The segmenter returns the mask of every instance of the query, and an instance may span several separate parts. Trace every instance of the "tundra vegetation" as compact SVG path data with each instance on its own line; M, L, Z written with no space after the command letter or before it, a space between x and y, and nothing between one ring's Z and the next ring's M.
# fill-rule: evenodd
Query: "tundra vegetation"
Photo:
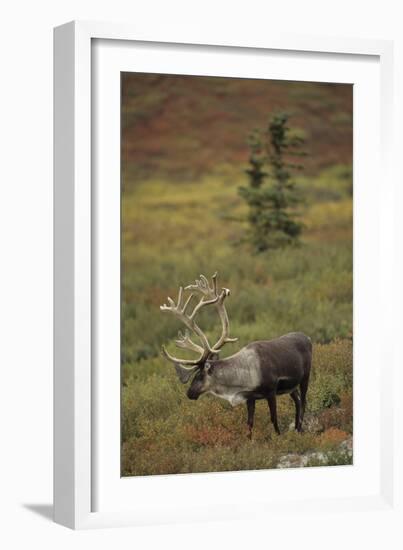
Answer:
M346 146L351 138L351 91L344 87L299 83L262 83L234 80L173 77L131 76L123 81L122 311L122 472L123 476L274 468L294 465L287 457L304 456L304 466L350 464L352 459L344 444L353 434L352 390L352 208L351 147ZM248 440L245 406L234 407L214 396L203 396L197 401L190 401L172 366L160 355L163 344L175 355L175 348L170 345L182 327L158 310L169 295L176 299L178 284L186 285L201 273L210 274L218 270L221 284L231 289L226 305L231 324L231 334L240 340L223 348L221 357L228 356L253 340L274 338L291 331L302 331L313 339L313 362L303 434L293 431L295 407L288 394L277 399L281 435L277 437L271 424L266 401L257 401L253 440ZM291 107L310 149L305 171L293 178L301 196L299 220L303 225L299 246L269 249L258 254L247 244L240 246L248 222L240 223L235 219L247 219L248 206L237 190L244 183L249 153L245 138L251 127L264 125L273 109ZM217 316L207 311L200 314L200 323L212 342L218 335ZM199 111L194 108L195 95L199 100Z

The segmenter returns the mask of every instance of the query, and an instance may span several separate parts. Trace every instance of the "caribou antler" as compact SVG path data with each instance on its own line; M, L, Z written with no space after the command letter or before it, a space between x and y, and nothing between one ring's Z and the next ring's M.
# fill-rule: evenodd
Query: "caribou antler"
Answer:
M203 348L200 346L196 344L190 339L190 335L188 330L186 329L184 336L179 330L178 334L178 338L175 342L177 346L178 347L201 353L203 352Z
M236 341L238 339L229 337L229 322L227 313L223 302L230 292L227 288L223 288L219 295L217 292L217 272L212 276L212 286L211 288L205 276L201 275L194 285L188 285L184 290L195 290L201 293L202 297L198 303L194 308L191 314L187 314L186 312L194 294L190 294L185 303L183 305L183 287L180 286L177 304L168 296L168 305L165 304L159 307L163 311L169 311L175 315L187 328L184 335L180 332L176 345L181 348L198 352L200 355L198 359L194 360L179 359L171 355L163 345L162 352L170 361L184 365L196 365L203 364L209 356L218 353L225 343ZM207 338L204 333L195 321L196 315L203 307L214 304L219 312L222 325L222 335L213 347L211 347ZM198 336L201 342L202 346L197 345L191 340L189 331ZM190 367L189 371L195 370Z
M237 342L238 338L229 338L229 321L226 309L223 303L225 298L230 295L230 290L226 288L223 288L216 303L216 307L218 311L222 325L222 335L213 347L213 352L218 353L225 343ZM184 290L195 290L201 293L210 299L217 297L217 271L212 277L212 286L211 288L205 275L200 275L200 279L195 281L195 284L186 286Z

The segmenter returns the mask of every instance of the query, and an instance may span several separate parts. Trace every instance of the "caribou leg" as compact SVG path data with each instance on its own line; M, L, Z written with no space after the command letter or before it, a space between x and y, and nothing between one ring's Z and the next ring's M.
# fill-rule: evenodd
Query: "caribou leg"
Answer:
M305 412L306 402L306 396L308 388L309 378L309 373L302 381L300 385L301 397L301 416L300 420L301 424L301 430L302 428L302 424Z
M295 404L296 409L295 424L295 428L299 433L302 429L302 424L301 415L302 409L300 396L298 392L298 390L294 390L290 395L293 400Z
M276 394L274 393L269 395L267 399L270 411L271 418L271 422L272 422L274 427L277 434L280 435L280 432L278 424L277 415L276 398Z
M252 431L254 422L255 406L255 400L253 399L248 399L247 402L247 408L248 418L247 422L249 430L248 437L250 439L252 439Z

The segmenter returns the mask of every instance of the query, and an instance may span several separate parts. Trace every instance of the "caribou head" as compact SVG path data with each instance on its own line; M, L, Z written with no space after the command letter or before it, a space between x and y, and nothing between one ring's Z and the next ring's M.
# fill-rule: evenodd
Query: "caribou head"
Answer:
M174 364L178 376L181 382L186 384L195 373L187 394L190 399L196 399L203 393L210 391L211 384L210 379L213 367L209 361L217 360L219 352L226 343L236 342L238 338L230 338L229 333L229 319L224 303L225 299L230 295L230 290L224 287L218 292L217 279L217 272L212 277L211 286L204 275L200 275L200 279L196 280L194 284L179 288L177 304L168 296L168 304L160 306L161 311L170 312L185 325L186 329L184 333L178 332L178 338L175 342L177 347L198 353L199 357L195 359L182 359L172 356L163 345L162 351L165 357ZM211 346L206 335L196 322L196 317L200 310L212 305L218 313L222 327L222 334L215 344ZM200 295L199 300L190 313L192 299L196 293ZM184 302L184 290L193 291ZM197 336L201 346L192 341L191 335Z

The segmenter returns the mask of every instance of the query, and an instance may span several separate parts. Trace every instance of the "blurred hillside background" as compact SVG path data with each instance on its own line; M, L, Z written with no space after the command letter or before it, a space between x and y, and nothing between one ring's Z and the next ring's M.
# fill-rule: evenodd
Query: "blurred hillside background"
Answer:
M352 151L352 89L351 85L122 73L122 476L320 465L350 464L352 460ZM289 395L278 398L281 437L276 436L270 424L266 401L257 402L254 440L248 441L244 406L233 409L228 403L208 395L193 403L185 396L186 388L177 380L173 366L160 356L161 345L171 343L181 328L170 315L159 312L168 295L175 299L179 285L189 284L202 273L208 277L218 270L220 284L232 289L227 304L232 334L240 340L224 348L221 356L230 355L252 340L273 338L290 331L304 331L314 341L314 357L304 434L296 434L290 427L295 413ZM246 138L254 128L265 129L272 113L284 109L290 114L289 125L305 138L304 171L296 173L297 188L303 200L299 208L304 226L299 247L290 247L257 254L240 243L246 225L232 219L246 215L246 207L237 189L246 183L249 151ZM207 312L199 322L213 340L219 327L213 312ZM175 354L185 357L185 352L176 350Z

